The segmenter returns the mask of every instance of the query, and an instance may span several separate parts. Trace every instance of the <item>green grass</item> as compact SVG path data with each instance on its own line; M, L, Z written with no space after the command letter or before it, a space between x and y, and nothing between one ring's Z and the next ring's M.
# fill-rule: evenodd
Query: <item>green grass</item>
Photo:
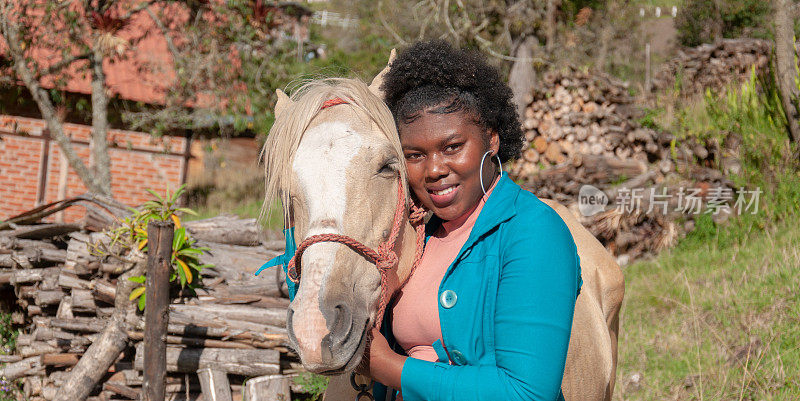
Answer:
M303 396L296 398L298 400L303 400L312 401L321 400L329 382L329 377L324 376L308 372L302 372L293 379L294 383L304 389L305 393Z
M648 261L639 262L625 268L626 294L622 309L618 373L614 398L618 400L800 400L800 220L800 165L797 159L797 147L788 142L782 112L776 108L776 93L752 73L750 79L739 85L732 85L720 94L706 93L703 98L685 102L673 98L647 116L649 122L674 132L679 142L687 139L724 142L735 135L741 138L740 159L743 172L731 178L736 186L762 190L757 214L734 216L727 224L717 225L706 215L695 220L696 229L673 248Z
M615 398L621 400L686 399L707 400L796 400L800 394L800 296L797 291L800 285L800 216L796 215L764 231L752 225L749 230L738 226L737 243L721 243L714 238L704 240L689 238L674 249L663 253L654 260L636 263L625 269L626 293L622 311L618 376ZM630 380L636 373L642 377L638 385Z

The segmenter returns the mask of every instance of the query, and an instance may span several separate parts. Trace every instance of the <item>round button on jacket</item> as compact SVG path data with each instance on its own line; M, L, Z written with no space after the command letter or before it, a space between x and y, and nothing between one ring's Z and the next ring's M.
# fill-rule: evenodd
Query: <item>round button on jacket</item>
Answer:
M457 296L455 292L451 290L446 290L441 293L440 298L440 304L445 308L452 308L456 304L457 300Z
M456 350L451 350L450 354L452 361L455 365L462 365L466 364L466 359L465 357L460 351Z

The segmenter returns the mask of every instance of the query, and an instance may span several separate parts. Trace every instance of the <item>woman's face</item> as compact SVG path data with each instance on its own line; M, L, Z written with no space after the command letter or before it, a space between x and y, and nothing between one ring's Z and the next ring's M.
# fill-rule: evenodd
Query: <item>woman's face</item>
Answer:
M408 124L399 124L399 134L407 165L409 185L423 205L434 212L438 217L446 221L455 219L474 208L483 194L481 187L481 176L485 185L488 189L494 175L494 167L490 157L499 151L499 138L497 134L478 125L471 116L461 111L445 114L434 114L423 111L419 118ZM487 155L483 168L484 172L479 171L482 157L490 149L492 154Z

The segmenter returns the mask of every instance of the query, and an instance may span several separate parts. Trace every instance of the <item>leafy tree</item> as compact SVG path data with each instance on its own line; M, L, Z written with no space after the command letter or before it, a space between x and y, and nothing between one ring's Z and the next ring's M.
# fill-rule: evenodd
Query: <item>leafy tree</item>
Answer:
M297 48L290 36L285 35L285 27L293 21L307 19L310 11L297 5L280 5L260 0L232 0L228 1L192 0L181 2L169 0L4 0L0 2L0 48L4 49L0 61L0 74L10 77L2 81L6 85L24 84L68 162L90 192L111 195L111 177L107 138L110 104L115 101L107 81L107 70L111 64L128 59L139 51L138 43L149 35L162 35L172 60L171 71L165 71L162 64L142 62L140 70L163 76L164 94L160 104L128 107L120 112L128 127L152 132L157 134L172 130L222 125L237 130L253 129L261 120L269 124L271 114L267 105L272 103L274 77L284 74L281 63ZM87 166L78 156L64 131L63 122L67 112L63 94L67 83L76 78L88 78L90 83L91 135L91 166ZM136 28L145 21L150 25L149 29ZM260 95L259 100L252 100L252 94Z

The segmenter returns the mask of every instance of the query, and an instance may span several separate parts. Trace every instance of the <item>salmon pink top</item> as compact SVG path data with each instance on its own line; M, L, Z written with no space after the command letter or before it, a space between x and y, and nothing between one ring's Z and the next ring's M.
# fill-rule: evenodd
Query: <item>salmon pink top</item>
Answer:
M409 357L435 363L439 359L431 344L442 338L438 307L438 288L446 272L467 240L484 204L494 188L498 180L496 180L474 208L455 219L444 222L428 240L425 246L423 255L415 271L401 290L393 308L392 329L393 335Z

